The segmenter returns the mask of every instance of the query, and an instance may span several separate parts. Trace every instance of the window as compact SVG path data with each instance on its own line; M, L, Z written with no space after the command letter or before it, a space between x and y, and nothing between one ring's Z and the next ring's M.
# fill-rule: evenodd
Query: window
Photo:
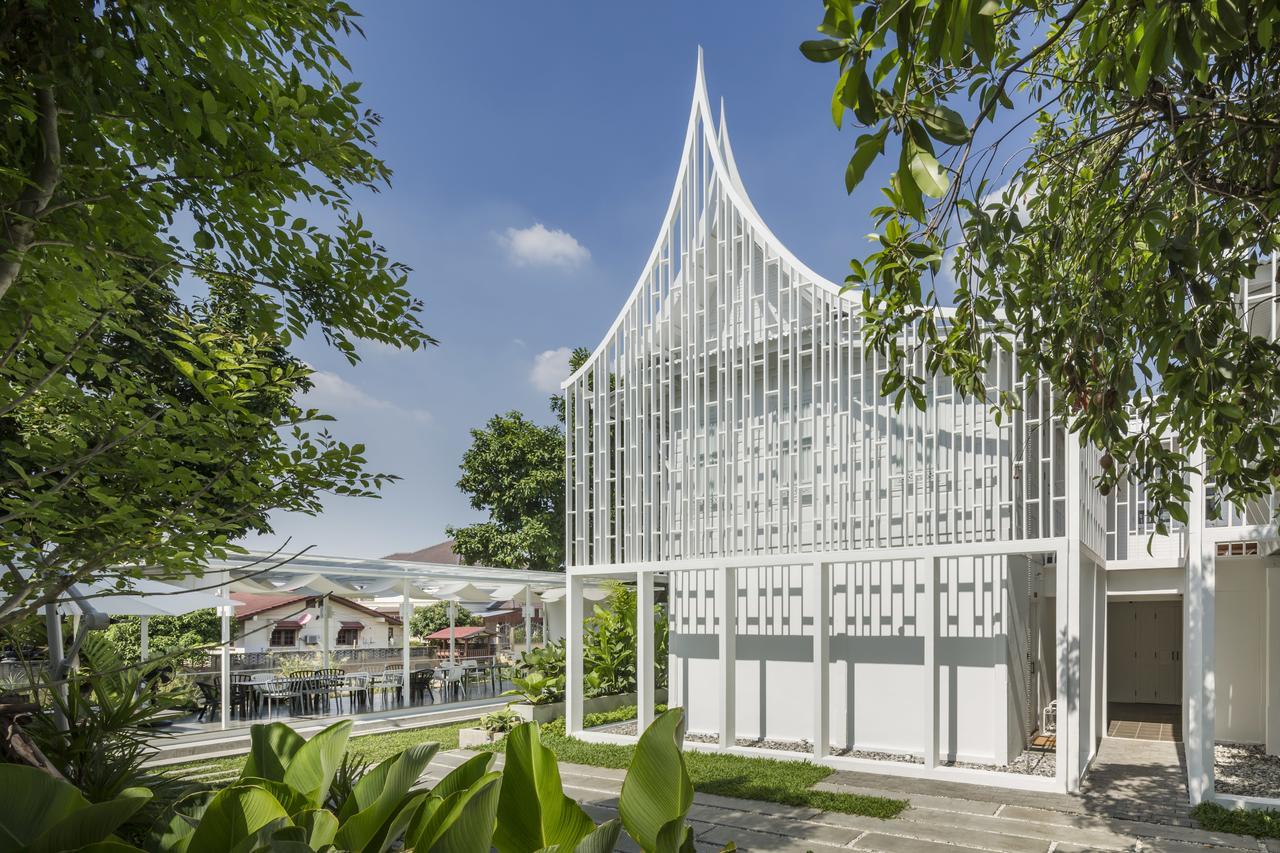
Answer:
M343 627L338 630L336 643L340 646L354 646L358 644L360 628Z
M297 629L293 628L276 628L272 630L269 643L271 647L291 647L297 645Z

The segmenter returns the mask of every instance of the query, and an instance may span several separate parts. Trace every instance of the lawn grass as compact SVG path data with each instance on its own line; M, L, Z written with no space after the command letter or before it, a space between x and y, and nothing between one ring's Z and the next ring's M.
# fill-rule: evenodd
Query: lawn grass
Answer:
M1202 802L1193 809L1191 814L1205 830L1253 836L1261 838L1280 838L1280 810L1259 810L1229 809L1216 803Z
M895 817L909 805L906 801L880 797L812 790L812 786L835 772L831 768L804 761L795 761L695 751L684 751L685 763L695 790L710 794L796 806L807 806L827 811L889 819ZM634 750L634 745L590 743L565 735L562 719L541 726L541 742L553 751L560 762L618 769L628 769ZM634 718L635 711L633 707L597 715L587 715L584 721L586 728ZM502 741L482 748L499 753L503 747Z
M476 725L476 718L425 727L357 736L350 739L348 751L359 754L365 762L376 763L403 750L412 745L425 742L439 742L441 751L458 748L458 733L461 728ZM224 758L195 760L191 762L159 768L160 774L175 777L182 777L197 773L202 774L237 771L243 766L246 756L239 755Z
M908 805L904 800L811 790L813 785L829 776L834 770L814 763L692 751L683 753L690 778L697 792L888 819L895 817ZM474 719L408 730L364 735L351 739L349 749L360 754L365 762L376 763L416 743L439 741L442 750L458 748L458 730L477 724ZM632 745L590 743L566 736L562 719L541 725L541 739L561 762L626 770L635 751ZM163 768L158 772L171 777L211 776L236 772L244 765L244 755L217 759L204 759ZM602 714L587 715L585 722L591 727L635 718L634 706ZM501 753L501 742L483 748Z

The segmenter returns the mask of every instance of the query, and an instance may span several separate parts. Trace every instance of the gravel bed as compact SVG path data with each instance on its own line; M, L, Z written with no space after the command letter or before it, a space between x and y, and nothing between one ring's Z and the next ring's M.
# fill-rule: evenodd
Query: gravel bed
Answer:
M1056 770L1056 754L1052 751L1046 752L1027 750L1005 766L963 762L948 763L947 766L1047 777L1054 777ZM917 764L923 764L923 757L907 754L832 747L832 756L848 757L867 760ZM737 745L783 751L807 753L812 751L812 744L806 740L785 740L738 738ZM635 736L637 728L634 720L597 727L593 731ZM718 735L704 733L686 733L685 742L718 743ZM1280 773L1280 761L1277 761L1275 772Z
M965 762L950 762L945 765L961 768L984 770L1043 777L1053 777L1056 773L1056 753L1052 751L1026 750L1007 765L1003 766L988 764Z
M1220 793L1248 796L1280 798L1280 756L1267 755L1263 746L1254 744L1218 743L1215 747L1215 790Z

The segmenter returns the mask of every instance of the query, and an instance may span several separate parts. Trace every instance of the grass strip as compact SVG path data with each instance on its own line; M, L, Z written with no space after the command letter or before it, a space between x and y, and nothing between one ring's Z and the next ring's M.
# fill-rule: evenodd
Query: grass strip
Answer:
M1217 803L1202 802L1190 812L1205 830L1253 836L1260 838L1280 838L1280 810L1263 810L1229 809Z

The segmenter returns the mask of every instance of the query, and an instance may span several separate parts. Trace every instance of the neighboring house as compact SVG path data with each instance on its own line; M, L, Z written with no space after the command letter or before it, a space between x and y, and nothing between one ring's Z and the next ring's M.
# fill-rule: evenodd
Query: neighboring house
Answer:
M235 618L236 622L235 643L246 652L285 651L294 650L321 651L324 647L325 614L321 597L313 594L231 592L231 597L236 600ZM358 602L337 596L330 596L328 611L329 648L333 650L359 648L398 648L401 644L402 623L398 616L377 611Z
M388 555L382 559L441 564L463 565L462 558L453 550L454 540L448 539L443 542L412 552L399 552Z
M714 122L700 66L676 186L649 260L628 300L589 360L566 383L569 672L581 671L582 589L590 576L637 577L644 602L657 572L668 576L671 613L669 703L685 707L688 727L732 749L740 738L808 744L812 760L847 769L1063 791L1076 791L1115 715L1160 710L1183 720L1190 799L1213 797L1214 741L1252 742L1280 755L1280 568L1273 499L1206 521L1206 485L1197 477L1189 525L1146 545L1155 525L1136 482L1103 496L1094 486L1101 459L1053 417L1053 391L1044 381L1021 379L1013 356L996 347L988 372L989 399L962 398L945 376L925 376L925 410L882 396L883 357L864 346L860 295L807 268L770 231L749 199L737 169L723 116ZM1275 262L1241 285L1237 308L1254 335L1277 337ZM1005 772L1037 743L1050 747L1054 777ZM581 731L581 683L569 680L569 731ZM997 392L1018 395L1022 411L1002 420L992 414ZM906 346L923 374L923 353Z

